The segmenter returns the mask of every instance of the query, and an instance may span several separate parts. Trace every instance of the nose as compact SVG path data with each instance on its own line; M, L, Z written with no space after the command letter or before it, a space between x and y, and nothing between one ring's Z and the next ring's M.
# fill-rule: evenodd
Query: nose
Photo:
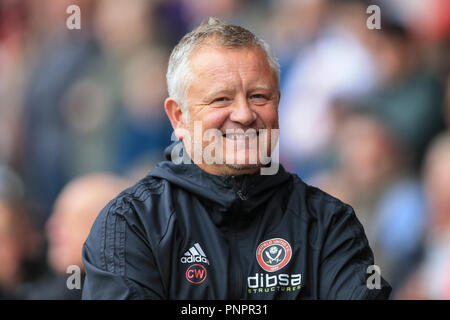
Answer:
M248 126L254 122L257 118L255 111L251 109L249 104L246 98L243 97L238 100L234 103L232 111L229 117L231 121L239 123L243 125Z

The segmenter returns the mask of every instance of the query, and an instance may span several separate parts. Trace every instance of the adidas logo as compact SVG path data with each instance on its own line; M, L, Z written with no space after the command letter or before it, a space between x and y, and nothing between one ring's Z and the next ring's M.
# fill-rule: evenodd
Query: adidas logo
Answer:
M189 249L184 255L181 259L182 264L183 263L201 263L199 262L210 264L204 252L200 246L199 243L195 243L194 246Z

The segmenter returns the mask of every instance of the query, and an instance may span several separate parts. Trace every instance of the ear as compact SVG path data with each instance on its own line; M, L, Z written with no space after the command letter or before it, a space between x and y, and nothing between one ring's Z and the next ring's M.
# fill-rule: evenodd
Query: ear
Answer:
M175 132L176 137L182 141L184 134L182 133L186 130L179 130L181 129L185 129L186 127L181 107L173 98L170 97L165 100L164 107L165 107L165 111L168 117Z

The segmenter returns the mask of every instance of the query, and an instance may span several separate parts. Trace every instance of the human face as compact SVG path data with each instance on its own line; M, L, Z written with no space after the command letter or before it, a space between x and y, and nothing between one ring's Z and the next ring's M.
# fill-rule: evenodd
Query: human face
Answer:
M198 163L194 160L200 168L212 174L225 175L255 174L262 165L260 157L260 149L264 148L264 153L269 157L273 147L271 141L275 129L279 129L278 116L278 107L280 95L277 80L263 51L258 48L228 48L217 46L202 46L195 50L190 59L190 78L185 101L189 114L188 119L184 118L182 126L194 137L195 124L201 124L201 132L203 138L205 132L211 129L216 129L220 134L215 142L221 145L224 164L216 163L209 164L204 162ZM192 159L194 144L200 142L192 139L189 144L185 142L185 146ZM200 143L203 151L213 141L202 138ZM267 129L267 136L261 134L261 129ZM251 134L228 134L232 132L239 133L239 131Z
M82 246L87 237L94 218L89 217L92 208L86 202L85 198L81 196L80 192L76 192L66 189L56 201L54 211L52 215L49 219L46 226L46 231L48 242L48 261L53 270L59 273L65 273L69 265L76 265L83 268L81 257Z

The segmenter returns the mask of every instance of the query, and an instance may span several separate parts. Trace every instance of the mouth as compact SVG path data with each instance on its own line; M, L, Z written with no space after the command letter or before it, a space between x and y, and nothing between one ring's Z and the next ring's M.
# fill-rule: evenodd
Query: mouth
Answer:
M238 140L253 139L259 136L259 131L256 131L252 130L252 132L238 133L226 133L222 135L225 138L231 140Z

